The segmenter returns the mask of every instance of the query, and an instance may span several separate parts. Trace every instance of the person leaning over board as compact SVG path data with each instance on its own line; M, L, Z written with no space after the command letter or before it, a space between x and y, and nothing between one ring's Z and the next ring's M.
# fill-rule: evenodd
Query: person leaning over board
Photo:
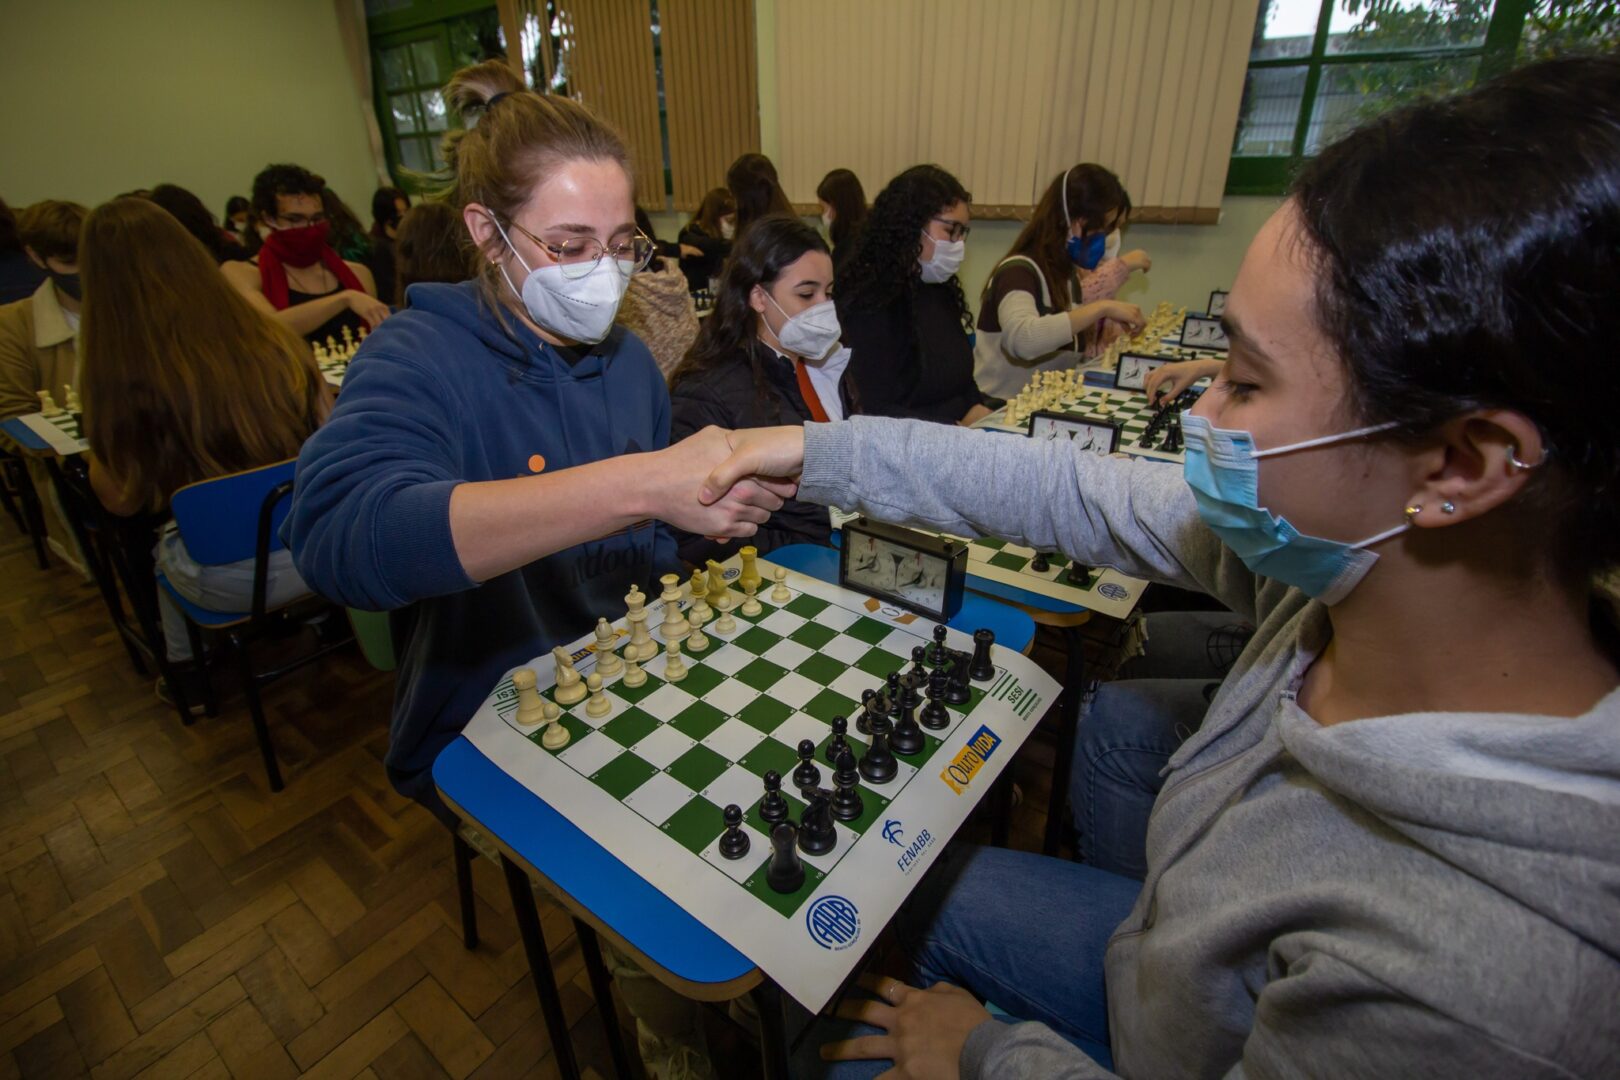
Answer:
M988 401L974 380L970 314L956 273L963 259L969 227L971 196L951 174L934 165L917 165L899 174L879 193L849 259L841 265L835 293L839 318L853 353L849 366L866 413L971 425L989 413Z
M1523 67L1463 94L1391 111L1321 151L1250 245L1227 302L1230 355L1216 383L1185 418L1186 467L1077 453L1066 444L875 419L733 433L739 454L712 478L803 473L800 497L970 535L981 522L1019 543L1214 595L1257 627L1198 730L1173 756L1146 827L1146 881L1014 850L978 849L940 867L896 924L916 968L915 986L887 977L869 983L879 999L846 1007L867 1033L822 1049L829 1059L870 1059L833 1075L909 1078L1298 1077L1613 1077L1620 1045L1620 623L1597 584L1620 563L1620 431L1594 402L1620 398L1620 56L1563 58ZM985 998L1024 1022L992 1019Z
M714 188L707 193L691 219L679 232L678 241L682 248L693 248L700 253L695 256L683 253L680 257L680 266L687 278L690 291L709 289L718 279L725 260L730 252L736 231L737 212L735 200L727 188Z
M455 823L434 789L431 766L505 672L622 614L631 585L651 595L658 575L680 569L667 523L703 536L750 536L782 499L750 486L707 508L696 499L704 468L728 452L724 435L711 429L670 447L668 392L644 344L612 323L630 275L651 256L651 241L635 228L628 151L617 134L570 98L529 92L504 61L493 60L459 71L446 86L446 100L477 125L445 139L449 203L459 208L480 260L479 278L460 285L415 284L408 307L369 335L349 367L330 422L303 447L286 533L296 564L313 589L352 607L391 611L399 673L386 764L393 786ZM649 1061L690 1050L698 1028L690 1002L667 1006L652 979L623 964L623 988ZM663 1030L650 1030L641 999L659 998L658 1016L677 1018Z
M1117 258L1105 257L1107 245L1118 242L1118 230L1132 208L1129 197L1113 172L1095 164L1080 164L1054 178L1039 201L1030 220L986 281L981 301L974 352L976 381L983 391L1004 398L1014 397L1037 371L1069 369L1084 364L1104 319L1113 319L1135 330L1145 324L1139 307L1112 299L1131 272L1151 266L1147 253L1136 250Z
M742 237L728 260L712 314L704 321L695 344L671 374L672 437L680 438L712 424L729 429L841 419L854 411L853 385L847 377L848 350L839 347L840 327L831 295L833 263L819 232L796 217L769 215L757 220ZM832 531L827 509L789 499L760 529L752 543L761 554L797 541L826 544ZM727 557L726 547L705 537L686 535L680 539L680 557L696 565Z

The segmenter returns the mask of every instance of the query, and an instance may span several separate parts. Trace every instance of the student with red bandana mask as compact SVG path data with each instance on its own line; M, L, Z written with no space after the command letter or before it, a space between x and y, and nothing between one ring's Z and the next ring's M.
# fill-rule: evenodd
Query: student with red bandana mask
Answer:
M324 179L296 165L268 165L253 181L252 203L267 234L255 260L222 265L228 280L254 304L313 344L340 337L345 326L356 335L363 328L375 328L389 313L389 308L376 298L376 286L369 269L362 264L343 260L328 243L329 229L321 198Z

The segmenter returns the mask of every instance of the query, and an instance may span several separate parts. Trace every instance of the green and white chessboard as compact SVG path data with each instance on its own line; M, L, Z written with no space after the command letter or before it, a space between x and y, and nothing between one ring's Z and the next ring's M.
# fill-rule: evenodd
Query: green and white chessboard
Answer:
M38 412L19 416L20 421L49 445L53 452L61 456L70 456L86 452L89 448L82 435L78 419L70 412L64 410L50 417Z
M517 694L509 672L482 705L464 732L490 759L760 967L806 1007L816 1011L828 1000L1056 697L1057 683L1021 654L997 645L994 679L973 684L969 702L951 709L948 728L925 731L926 747L914 757L897 756L898 774L880 786L861 780L862 816L835 825L838 839L831 853L803 858L806 883L793 894L777 894L765 882L771 847L758 810L766 771L777 770L795 822L804 808L791 779L800 740L814 741L824 789L833 787L825 752L834 715L849 718L848 740L860 758L868 740L854 729L862 691L881 687L890 672L910 670L912 647L931 642L931 622L797 572L787 576L792 598L781 606L770 602L772 567L762 558L761 614L747 618L734 610L737 628L724 636L705 626L711 647L696 655L682 652L689 674L680 682L666 682L664 652L644 664L647 682L631 690L615 675L605 681L610 713L590 718L582 701L562 713L571 740L556 753L540 746L542 726L517 725ZM744 809L750 852L736 861L719 855L723 807L733 803ZM528 664L544 697L551 698L555 665L549 653ZM596 670L595 637L578 641L572 653L582 677ZM648 626L661 644L662 604L648 606ZM971 637L953 630L947 640L953 649L971 651ZM735 559L726 566L740 608ZM616 625L621 649L629 633L622 618Z
M1149 447L1141 447L1136 444L1157 413L1144 394L1134 391L1095 387L1088 387L1074 398L1065 398L1047 410L1078 418L1108 421L1122 428L1118 451L1137 456L1181 464L1184 456L1181 451L1166 452L1157 448L1163 440L1163 431L1159 432ZM1027 432L1027 426L1006 424L1004 407L978 422L976 427L1022 434ZM1105 402L1111 411L1105 415L1098 412Z
M350 360L346 358L334 358L323 361L318 361L318 366L327 383L336 389L341 387Z

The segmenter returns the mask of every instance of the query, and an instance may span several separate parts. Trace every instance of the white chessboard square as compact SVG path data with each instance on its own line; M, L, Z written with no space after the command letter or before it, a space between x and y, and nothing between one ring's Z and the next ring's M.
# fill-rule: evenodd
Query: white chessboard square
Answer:
M862 700L862 692L869 689L877 689L881 680L860 669L852 667L844 671L831 682L829 688L858 703Z
M847 846L852 844L860 837L843 823L835 820L834 827L837 838L834 848L822 855L816 856L807 855L800 847L799 853L803 861L826 873L830 873L839 860L847 850Z
M694 740L673 727L661 725L630 748L634 754L659 769L663 769L695 745Z
M745 649L737 646L720 647L713 656L705 659L704 664L725 675L734 676L757 657Z
M801 740L808 739L818 744L829 735L831 730L828 724L805 714L796 712L780 724L772 733L772 737L795 748Z
M806 623L805 619L782 608L778 608L760 621L759 625L785 638L801 628Z
M679 684L666 683L642 700L639 705L644 712L665 723L673 719L692 704L693 696L680 688Z
M863 777L860 782L861 786L877 792L892 800L910 778L916 774L917 767L907 762L905 758L895 754L897 769L895 776L890 780L882 784L873 784ZM852 730L851 735L856 735Z
M794 671L790 671L770 687L768 694L770 698L796 709L801 708L822 691L823 687ZM767 653L765 658L778 663L783 662Z
M924 639L918 636L916 632L902 628L895 628L879 645L888 652L905 658L909 658L914 647L925 644Z
M658 772L625 798L624 803L657 826L661 824L691 800L693 793L687 786L666 773Z
M729 716L734 716L758 696L757 692L739 680L728 679L717 686L704 697L703 701ZM738 653L744 650L731 650ZM774 686L771 693L776 694Z
M853 664L866 654L870 647L867 643L856 638L841 634L823 645L820 652L846 664Z
M769 649L763 654L764 658L790 671L794 671L799 665L814 655L813 650L795 641L784 638ZM773 685L772 692L776 697L776 689Z
M836 631L843 631L853 625L860 617L857 613L833 603L816 615L813 622Z
M623 748L609 737L597 731L592 731L558 753L558 757L576 771L587 777L591 776L619 755Z
M761 777L739 765L733 765L713 781L701 794L710 802L721 807L734 803L746 811L763 796L763 786ZM755 740L759 739L756 731Z
M734 717L725 721L702 741L705 745L731 762L738 762L757 746L765 736L756 728Z
M707 848L701 853L701 857L740 885L744 883L760 866L762 861L770 856L771 850L769 839L745 822L741 827L743 832L750 837L750 846L747 854L737 859L727 859L719 853L719 841L724 832L724 824L720 823L720 832Z

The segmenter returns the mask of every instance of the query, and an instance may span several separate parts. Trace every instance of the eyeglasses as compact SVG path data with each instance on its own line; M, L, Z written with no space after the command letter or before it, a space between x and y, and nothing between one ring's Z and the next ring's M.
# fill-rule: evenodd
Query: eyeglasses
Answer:
M971 233L971 227L961 222L936 216L930 221L944 225L946 229L946 239L953 242L965 239Z
M293 214L277 215L279 221L284 223L283 228L298 228L328 222L328 216L323 212L318 212L312 215Z
M645 267L654 253L654 241L638 230L630 239L610 248L593 237L573 237L559 245L552 244L535 235L513 220L510 225L546 251L560 265L564 278L577 279L589 275L605 255L610 255L621 272L628 277ZM625 263L631 264L627 269Z

